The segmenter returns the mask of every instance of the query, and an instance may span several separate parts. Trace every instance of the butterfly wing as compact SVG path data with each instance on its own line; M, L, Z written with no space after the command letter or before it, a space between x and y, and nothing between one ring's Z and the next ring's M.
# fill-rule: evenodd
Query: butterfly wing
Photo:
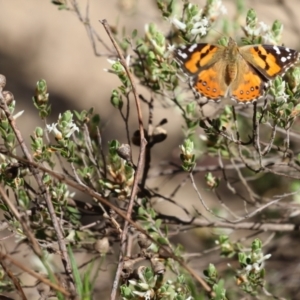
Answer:
M267 79L272 80L278 75L283 75L290 67L296 63L299 58L299 52L295 50L280 46L270 45L254 45L249 46L244 46L239 48L239 51L242 57L249 63L261 74Z
M193 88L201 95L211 100L217 101L222 97L226 96L229 87L231 98L239 102L245 103L254 101L263 96L267 81L273 79L278 75L283 75L290 67L296 63L300 55L298 51L284 47L269 45L253 45L243 46L238 48L235 42L231 39L227 47L219 45L203 44L196 44L179 48L175 50L174 57L181 67L184 72L190 77Z
M245 59L242 58L237 61L238 65L237 68L238 72L236 78L232 83L230 87L230 95L231 99L241 103L247 103L252 102L258 99L263 96L266 86L266 78L250 65Z
M192 76L200 72L204 68L208 68L219 60L222 56L223 50L224 52L224 47L220 45L202 44L192 44L194 45L182 46L174 50L174 58L178 63L182 69L188 76Z
M222 60L224 51L224 47L220 45L204 44L193 44L195 45L185 46L178 48L174 51L174 57L186 75L190 77L192 87L193 87L196 92L210 100L216 101L225 96L228 88L221 75L224 74L225 70L224 64L222 64Z
M206 97L208 100L219 101L223 97L227 96L228 86L224 79L226 75L225 72L226 65L221 59L214 64L208 68L201 71L195 76L191 80L192 85L195 91L201 95Z

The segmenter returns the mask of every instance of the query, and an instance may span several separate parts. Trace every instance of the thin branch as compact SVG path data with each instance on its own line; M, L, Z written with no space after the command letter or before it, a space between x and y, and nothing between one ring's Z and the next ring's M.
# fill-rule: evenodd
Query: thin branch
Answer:
M291 232L295 231L299 232L300 228L299 224L285 223L273 223L251 222L247 222L233 223L218 221L212 222L204 220L195 219L191 225L184 225L181 229L183 231L191 230L199 227L202 228L218 228L238 230L251 230L255 231L259 230L265 232L269 231L272 232ZM178 221L176 224L178 225Z
M3 270L11 280L13 284L14 285L16 290L20 295L22 300L27 300L27 298L19 281L13 273L6 265L4 261L0 259L0 265L1 265Z
M125 220L135 228L142 233L146 235L147 238L156 244L160 246L165 253L169 255L169 257L173 259L177 262L197 280L208 293L210 293L211 289L201 277L199 276L198 271L195 271L190 267L179 257L178 257L171 252L170 249L165 247L157 241L152 238L147 231L143 229L140 225L135 222L129 217L124 212L98 193L87 186L83 184L79 184L75 181L68 178L64 175L51 170L37 164L33 162L29 162L25 159L10 153L2 153L8 156L16 159L23 162L25 164L31 164L35 167L48 174L52 177L57 179L62 182L82 192L87 195L91 196L91 197L96 199L113 210L117 214Z
M121 249L119 257L119 262L115 277L111 294L111 300L115 299L123 266L123 257L126 253L126 240L128 232L129 224L127 220L131 218L132 211L135 198L137 193L138 184L141 175L144 162L145 149L147 144L144 134L144 128L143 124L142 113L139 99L136 87L133 77L126 63L126 61L118 45L114 39L111 33L110 28L106 20L102 20L101 22L105 29L112 43L118 54L120 61L124 68L131 83L132 92L135 100L136 108L138 116L139 129L140 135L140 148L138 161L131 193L126 215L127 218L125 222L121 236Z
M11 262L14 265L25 272L42 282L54 289L60 292L66 296L70 298L71 294L63 288L52 282L44 277L44 276L37 273L33 271L29 268L23 264L20 263L11 257L10 255L0 252L0 259L1 261L6 259L7 260Z

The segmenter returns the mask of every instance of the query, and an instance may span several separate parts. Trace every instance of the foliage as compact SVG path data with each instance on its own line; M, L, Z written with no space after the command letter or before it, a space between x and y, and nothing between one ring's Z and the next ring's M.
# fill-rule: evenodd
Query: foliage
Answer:
M277 19L270 27L259 21L253 8L246 12L242 1L237 1L237 10L245 20L242 37L239 28L240 20L231 21L224 16L226 9L220 0L207 0L203 8L187 0L156 0L158 14L169 30L164 34L158 24L145 24L145 31L142 35L136 30L129 34L112 31L105 20L101 21L115 48L109 55L110 69L106 71L118 77L120 84L111 91L110 103L123 121L127 144L112 139L105 144L102 139L104 127L101 117L94 108L81 111L69 110L61 113L54 124L48 124L52 98L45 79L40 79L36 84L31 101L44 125L37 125L30 137L30 145L24 142L17 102L10 91L5 91L6 77L0 74L0 107L1 111L0 134L2 140L0 170L0 208L3 214L3 229L9 229L20 242L27 245L43 271L34 272L24 264L15 261L12 253L0 252L1 293L17 292L26 298L18 273L11 271L8 262L33 276L51 288L44 299L54 295L59 299L92 299L97 279L108 275L103 265L113 261L117 266L111 281L111 299L117 299L118 292L123 299L244 299L248 297L291 296L290 292L279 290L268 274L268 266L264 262L272 257L266 244L271 243L262 232L272 232L271 241L281 240L278 231L292 232L296 227L295 217L299 209L299 157L297 151L300 82L300 69L296 66L290 69L285 76L276 78L269 86L265 100L246 107L227 105L212 117L206 111L206 104L187 88L180 69L173 59L173 48L181 44L197 43L204 40L227 45L229 35L243 45L262 43L280 45L283 26ZM167 133L163 126L169 121L163 118L157 126L153 125L154 103L181 113L185 138L178 147L181 152L164 166L153 161L153 149L160 144L166 145ZM189 256L190 246L170 238L182 232L203 244L199 256L204 256L213 251L218 253L202 260L200 270ZM81 21L81 13L76 1L52 1L60 10L73 11ZM169 195L164 191L162 178L172 178L176 187ZM80 266L76 256L81 250L91 255L89 263ZM135 106L139 127L134 131L128 124ZM54 254L62 261L62 270L57 271L49 255ZM82 219L85 214L97 215L97 221L82 225ZM193 196L200 204L201 209L185 207ZM145 87L152 98L137 93L141 85ZM220 260L231 263L221 270L216 263ZM90 38L96 55L96 35L90 34ZM156 207L160 201L170 206L164 211ZM209 234L198 233L198 228L212 228ZM141 104L148 110L148 119L142 116ZM251 234L244 232L238 239L237 230L249 230ZM99 46L111 47L98 37ZM89 32L96 33L91 24L86 22ZM279 194L271 190L274 185L278 186ZM154 176L159 178L155 185L150 179ZM133 148L138 149L139 157L133 155ZM173 208L182 212L173 214ZM185 184L191 193L186 194ZM174 176L180 176L179 184ZM232 234L225 234L229 228Z

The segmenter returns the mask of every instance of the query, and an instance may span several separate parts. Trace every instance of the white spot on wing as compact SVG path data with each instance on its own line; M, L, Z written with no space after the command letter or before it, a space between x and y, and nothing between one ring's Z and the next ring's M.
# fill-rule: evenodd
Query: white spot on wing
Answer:
M178 51L177 53L178 57L179 57L185 60L188 58L188 55L185 53L181 51Z
M196 50L197 44L194 44L192 45L188 48L188 51L192 53L193 51L194 53L195 48Z
M281 51L280 53L280 49L276 46L273 46L273 48L278 56L279 54L280 56Z

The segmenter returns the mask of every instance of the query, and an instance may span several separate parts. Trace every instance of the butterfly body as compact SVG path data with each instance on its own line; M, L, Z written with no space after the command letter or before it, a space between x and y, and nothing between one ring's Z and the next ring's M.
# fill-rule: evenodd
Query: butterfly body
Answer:
M223 97L229 96L234 100L244 103L251 102L256 100L263 96L268 81L274 79L277 75L281 75L299 59L299 53L295 50L279 46L269 45L251 45L239 47L233 39L229 39L228 46L209 44L197 44L186 46L176 49L174 58L179 64L183 70L191 79L191 83L195 91L209 100L218 101Z

